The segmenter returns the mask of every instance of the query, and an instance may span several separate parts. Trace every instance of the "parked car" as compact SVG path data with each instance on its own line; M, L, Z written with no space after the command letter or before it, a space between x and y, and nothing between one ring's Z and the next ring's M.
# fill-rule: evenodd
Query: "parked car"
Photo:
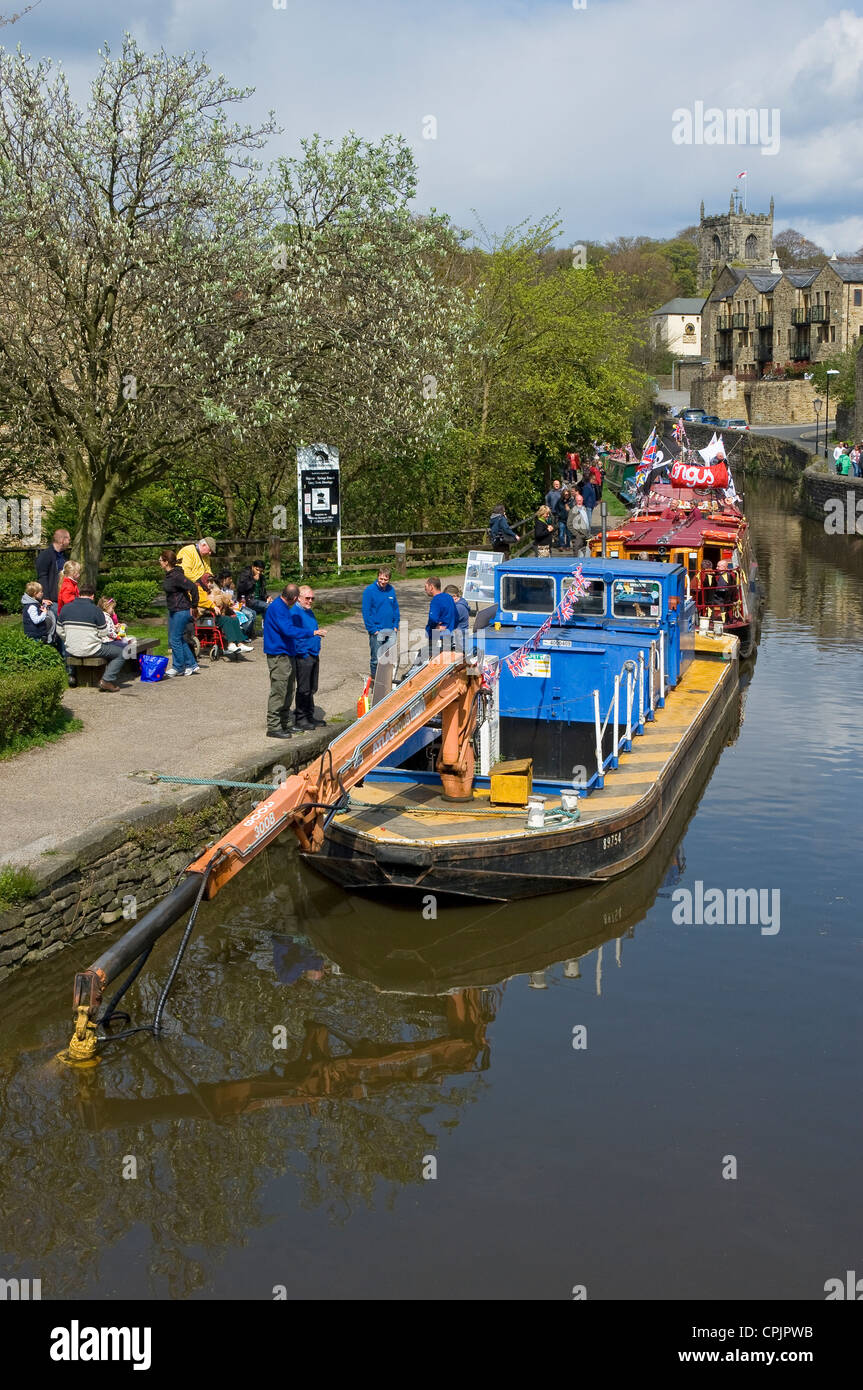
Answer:
M730 429L749 430L749 425L744 419L724 419L719 421L720 427Z
M705 418L705 412L700 408L686 408L682 413L681 419L686 422L701 423Z
M720 425L720 421L718 417L711 415L703 415L701 418L700 423L710 426L717 427Z

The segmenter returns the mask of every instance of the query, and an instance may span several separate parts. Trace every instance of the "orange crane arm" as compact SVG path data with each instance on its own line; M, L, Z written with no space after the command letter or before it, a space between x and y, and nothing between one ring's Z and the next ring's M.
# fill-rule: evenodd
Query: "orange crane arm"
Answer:
M289 826L306 850L319 850L324 841L324 815L358 782L438 713L442 719L441 751L436 764L446 799L470 800L474 775L473 734L482 675L479 663L459 652L439 654L380 701L372 710L337 737L313 764L288 779L247 817L191 864L175 887L86 970L76 975L73 993L75 1031L61 1060L89 1066L96 1060L97 1030L95 1019L106 986L127 967L143 961L153 944L188 909L192 909L187 933L191 928L202 894L211 899L226 882ZM153 1027L157 1032L162 1004L174 976L169 977ZM134 972L113 1002L117 1002L134 978ZM177 968L184 948L182 944L173 970Z
M447 800L470 800L474 774L473 734L481 672L476 661L466 661L462 653L440 653L390 693L358 721L337 737L314 763L290 777L229 832L188 867L187 874L208 874L206 897L213 898L223 885L289 826L307 852L318 850L323 842L325 813L349 790L439 712L442 717L442 745L437 767Z

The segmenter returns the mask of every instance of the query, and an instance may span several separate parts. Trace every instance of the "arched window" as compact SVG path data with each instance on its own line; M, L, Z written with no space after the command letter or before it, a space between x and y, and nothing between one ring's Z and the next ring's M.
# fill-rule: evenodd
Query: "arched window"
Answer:
M722 249L720 237L718 235L714 235L713 240L713 259L720 259Z
M753 259L757 258L758 252L758 243L757 238L753 233L746 237L745 246L745 259Z

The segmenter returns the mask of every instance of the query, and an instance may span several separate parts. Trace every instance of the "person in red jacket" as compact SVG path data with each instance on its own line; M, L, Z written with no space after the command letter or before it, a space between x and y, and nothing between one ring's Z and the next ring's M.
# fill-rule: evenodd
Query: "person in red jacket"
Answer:
M63 567L58 593L57 610L58 615L64 606L80 596L78 583L81 573L81 565L74 561L67 561Z

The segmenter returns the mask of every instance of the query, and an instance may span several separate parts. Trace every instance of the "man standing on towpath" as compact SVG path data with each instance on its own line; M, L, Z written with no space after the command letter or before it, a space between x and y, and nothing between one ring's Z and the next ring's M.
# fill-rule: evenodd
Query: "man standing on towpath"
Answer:
M378 572L377 579L365 587L362 598L362 614L365 627L369 637L370 655L370 676L374 679L382 647L389 640L393 640L399 628L400 614L396 592L391 582L391 568L382 565Z
M294 608L298 597L298 586L292 583L286 585L280 594L267 606L263 623L263 650L267 659L270 681L270 690L267 709L267 737L291 739L291 709L296 684Z
M319 627L312 607L314 592L309 585L300 586L298 599L292 611L297 685L295 727L304 732L327 726L325 720L315 718L315 696L318 686L319 660L322 636L327 634Z

